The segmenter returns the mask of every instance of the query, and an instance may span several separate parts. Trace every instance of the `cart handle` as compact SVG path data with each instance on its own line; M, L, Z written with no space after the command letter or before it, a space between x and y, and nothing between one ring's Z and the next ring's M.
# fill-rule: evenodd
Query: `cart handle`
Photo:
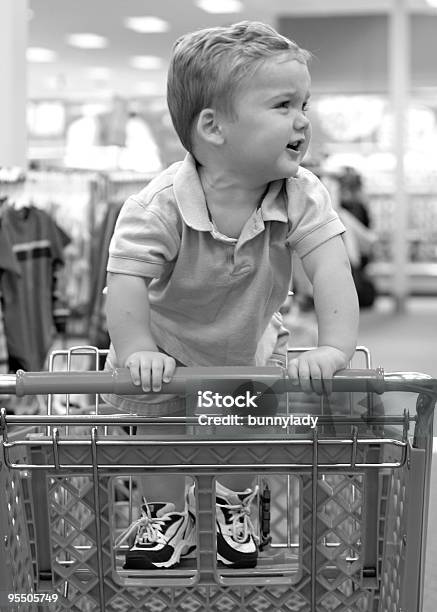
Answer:
M20 397L27 395L66 394L86 394L113 393L127 395L136 395L145 393L141 387L133 384L129 370L125 368L118 368L111 371L26 372L19 370L15 374L0 375L0 394L14 394ZM200 383L204 389L206 384L241 383L249 381L263 384L267 388L262 392L279 394L302 391L300 385L288 377L284 369L277 367L242 367L224 366L222 367L177 367L170 383L163 383L160 393L168 393L185 394L190 389L194 390ZM437 381L429 375L411 372L384 373L382 368L376 369L348 369L340 370L332 377L332 391L353 391L383 393L387 391L402 391L437 395Z

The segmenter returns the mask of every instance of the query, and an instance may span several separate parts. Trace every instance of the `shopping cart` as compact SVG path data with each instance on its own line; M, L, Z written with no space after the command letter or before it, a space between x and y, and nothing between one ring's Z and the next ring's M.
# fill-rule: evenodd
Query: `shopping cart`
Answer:
M145 611L284 612L420 612L422 608L426 531L432 449L432 424L437 388L431 376L413 373L390 373L370 369L370 355L362 348L365 368L340 371L333 379L334 393L330 402L316 402L291 385L280 368L178 368L166 392L189 394L207 379L208 385L257 383L280 400L276 414L312 413L318 416L318 428L291 425L267 429L253 427L249 438L203 433L197 416L157 418L101 414L98 393L137 393L127 370L97 371L105 353L89 346L56 351L51 358L49 372L25 373L0 377L0 392L22 395L49 395L46 415L1 415L2 447L0 517L0 608L4 610ZM197 544L195 555L171 570L123 570L124 552L114 545L119 535L134 518L137 476L145 471L158 474L177 473L196 482ZM256 568L235 570L222 567L216 562L215 479L226 473L256 475L260 487L258 528L263 546ZM135 426L151 424L185 424L188 434L177 436L134 435ZM379 397L391 391L402 395L402 401L416 393L416 404L388 415Z

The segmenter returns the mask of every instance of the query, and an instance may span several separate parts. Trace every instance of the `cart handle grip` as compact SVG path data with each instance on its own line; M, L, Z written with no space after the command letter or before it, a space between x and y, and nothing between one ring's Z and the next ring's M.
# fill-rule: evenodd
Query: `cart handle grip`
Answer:
M0 393L15 394L20 397L26 395L65 394L84 394L113 393L127 395L138 395L144 393L141 387L133 384L129 371L126 367L107 371L28 372L19 369L15 375L11 374L0 376ZM263 384L266 388L263 392L270 393L301 392L301 386L287 377L286 371L278 367L243 367L224 366L222 367L177 367L170 383L163 383L160 393L169 393L184 394L201 384L203 389L209 383L216 386L220 383L228 385L242 383L250 381ZM340 370L333 376L332 383L333 391L353 391L382 393L386 391L409 391L419 393L437 394L437 381L428 375L413 372L387 373L379 369L348 369Z

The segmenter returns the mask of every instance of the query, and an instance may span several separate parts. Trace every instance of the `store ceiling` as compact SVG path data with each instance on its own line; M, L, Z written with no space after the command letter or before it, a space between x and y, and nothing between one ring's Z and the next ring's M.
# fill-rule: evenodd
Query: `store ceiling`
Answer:
M245 19L253 19L275 24L278 16L293 15L297 16L347 14L386 13L394 3L402 0L241 0L243 7L242 12L230 14L210 14L197 7L194 0L28 0L29 12L28 46L49 49L55 53L54 61L43 63L28 62L28 91L31 98L65 97L78 99L105 98L113 94L132 97L164 93L166 68L172 44L177 37L194 29L226 24ZM166 33L141 34L127 29L124 25L125 17L154 16L167 21L171 27ZM107 38L106 48L87 50L73 47L67 41L67 35L76 33L93 33ZM130 57L147 55L162 58L163 62L161 68L141 69L130 66ZM406 0L410 9L415 12L436 11L428 6L426 0ZM295 38L299 43L299 34L297 30Z

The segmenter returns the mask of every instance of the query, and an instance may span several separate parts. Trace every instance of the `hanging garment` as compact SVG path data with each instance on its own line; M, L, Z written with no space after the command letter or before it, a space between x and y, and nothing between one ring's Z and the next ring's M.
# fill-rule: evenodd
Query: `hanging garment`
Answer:
M109 204L97 234L97 238L93 245L91 252L91 280L90 284L91 288L89 318L89 327L88 334L90 343L99 348L109 348L109 337L106 324L105 303L105 297L102 292L106 285L106 270L109 251L109 245L122 204Z
M0 256L0 266L3 270L0 280L3 299L3 310L10 369L14 371L19 368L32 371L38 371L42 369L48 351L52 343L54 333L53 314L56 272L63 263L63 250L70 240L47 213L33 206L17 209L11 206L4 211L2 221L2 232L7 235L19 272L11 271L10 262L4 253L5 261L9 261L9 269L4 269Z
M21 275L20 268L7 232L4 227L2 220L3 213L5 209L3 207L0 219L0 373L3 374L9 372L9 356L7 346L6 330L5 330L3 306L3 296L1 291L2 281L2 277L5 272L11 277L17 276L17 282Z
M2 302L2 297L0 292L0 374L4 374L8 372L8 361L7 342L4 327L3 315Z

